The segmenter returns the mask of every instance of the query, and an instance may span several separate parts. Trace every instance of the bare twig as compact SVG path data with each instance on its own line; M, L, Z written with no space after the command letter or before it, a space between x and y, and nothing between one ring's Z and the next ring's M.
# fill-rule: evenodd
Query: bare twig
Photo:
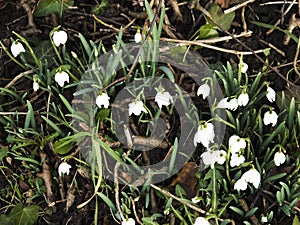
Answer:
M249 0L247 1L246 1L237 5L234 6L226 10L224 10L224 14L227 14L235 11L247 5L247 4L255 2L255 0Z

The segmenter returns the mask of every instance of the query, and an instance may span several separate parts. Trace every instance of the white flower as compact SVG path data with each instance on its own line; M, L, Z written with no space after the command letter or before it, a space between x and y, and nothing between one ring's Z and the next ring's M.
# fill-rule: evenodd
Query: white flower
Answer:
M204 124L199 125L196 133L194 137L194 145L197 146L197 143L202 143L203 146L208 147L210 142L212 143L215 141L213 140L215 135L214 131L214 127L213 124L209 123L206 123Z
M109 104L109 101L110 97L105 93L101 93L101 94L97 96L96 101L96 105L100 108L102 108L102 105L104 108L108 108Z
M59 86L63 87L65 82L69 83L69 77L68 73L67 73L64 71L59 71L57 72L56 72L55 76L55 80L59 85Z
M127 219L126 219L122 221L122 225L135 225L135 220L133 218L129 218Z
M158 104L159 108L162 108L163 105L167 106L168 105L171 103L173 103L173 98L170 94L170 93L163 90L162 91L158 91L155 97L155 102Z
M21 43L18 41L14 41L11 46L11 51L14 57L17 57L21 52L25 52L25 50L22 44L23 43Z
M246 93L241 93L238 98L237 101L238 99L238 105L241 106L246 106L248 104L249 100L249 95Z
M36 92L39 88L39 83L35 81L33 83L33 90Z
M276 152L274 156L274 162L276 166L279 166L285 162L286 158L285 154L283 152L279 151L280 152Z
M247 189L247 182L242 178L239 179L239 181L238 179L234 185L234 189L237 190L241 190L243 191Z
M228 97L224 97L226 98L221 99L217 105L216 109L217 108L228 108L229 103L228 102Z
M234 111L238 108L239 104L238 106L238 100L236 98L232 98L228 103L227 105L227 109Z
M204 99L208 96L210 92L210 88L208 84L203 84L198 88L197 93L197 94L199 97L202 93L203 100Z
M69 171L71 167L71 165L67 164L69 163L63 162L59 165L58 170L59 174L61 177L64 173L65 174L69 175Z
M260 183L261 179L260 173L256 170L256 169L252 168L250 170L246 172L242 175L242 179L243 179L248 183L252 183L255 188L257 189Z
M216 162L218 157L218 153L216 151L209 149L207 149L207 151L201 154L201 158L202 158L204 164L206 165L210 165L210 166L213 170L214 166L215 162Z
M54 31L53 35L52 39L53 38L54 45L55 44L58 48L60 45L64 45L66 42L68 38L68 36L66 32L62 30L58 31Z
M198 196L196 196L191 199L194 204L195 204L201 201L203 198Z
M265 125L273 124L271 125L274 126L275 126L277 122L278 118L278 116L274 110L273 109L271 110L266 112L264 115L263 121Z
M248 69L248 64L247 64L243 62L241 62L243 63L238 65L241 71L241 73L246 73Z
M203 217L197 217L193 225L210 225L210 223Z
M221 165L224 164L225 160L226 162L226 158L227 154L226 151L222 150L216 150L217 154L217 163Z
M133 114L132 113L137 116L139 116L141 113L142 112L148 113L147 112L144 106L142 101L138 100L135 101L129 104L129 115Z
M264 215L262 215L261 218L261 223L267 223L268 221L268 217Z
M134 39L136 43L140 43L142 39L142 36L139 30L138 30L135 35L134 38Z
M245 162L245 157L243 155L239 154L232 154L230 162L230 166L232 167L239 166L243 163Z
M229 143L230 151L232 154L239 153L241 149L245 149L246 145L246 142L244 138L240 138L240 137L236 135L232 135L229 139Z
M270 102L274 102L276 98L276 92L271 87L267 87L267 92L266 96L267 98Z

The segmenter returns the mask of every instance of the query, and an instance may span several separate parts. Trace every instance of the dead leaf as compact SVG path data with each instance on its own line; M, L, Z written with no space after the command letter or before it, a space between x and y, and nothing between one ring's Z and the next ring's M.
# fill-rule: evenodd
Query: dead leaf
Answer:
M196 192L195 189L197 182L197 178L195 175L198 170L199 167L198 166L195 162L187 162L184 166L183 168L178 175L171 183L168 187L169 188L176 186L178 184L184 189L187 194L187 197L190 198L194 196Z

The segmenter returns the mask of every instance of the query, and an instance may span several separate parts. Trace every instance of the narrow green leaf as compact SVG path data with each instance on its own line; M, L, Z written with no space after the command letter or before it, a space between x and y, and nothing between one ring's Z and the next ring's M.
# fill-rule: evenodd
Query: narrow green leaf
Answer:
M54 123L50 120L44 116L41 116L43 120L45 120L48 124L49 125L56 131L61 135L63 136L63 131Z
M97 192L97 194L108 206L115 214L117 211L115 205L113 203L107 196L100 192Z

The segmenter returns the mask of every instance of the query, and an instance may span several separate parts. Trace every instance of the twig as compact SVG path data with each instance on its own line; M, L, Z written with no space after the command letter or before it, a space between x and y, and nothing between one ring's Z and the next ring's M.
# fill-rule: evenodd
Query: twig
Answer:
M48 206L50 206L50 207L55 205L55 197L53 193L51 188L52 186L52 178L49 166L49 159L46 155L45 153L41 152L40 154L40 158L43 159L44 159L42 166L42 173L37 173L37 176L43 179L46 187L47 198Z
M254 0L248 0L248 1L241 3L230 8L226 10L224 10L224 14L227 14L235 11L238 10L238 9L243 7L250 3L252 3L256 1Z
M94 14L93 13L93 18L98 22L103 25L114 30L114 31L118 32L121 30L117 28L116 28L112 25L106 23L99 18Z
M24 72L23 72L14 77L4 88L8 89L9 88L15 84L16 82L22 78L27 75L33 74L34 72L33 70L29 70ZM0 93L2 93L1 91Z
M138 215L137 214L134 199L133 201L132 196L130 196L130 199L131 201L134 214L134 215L136 219L139 224L143 225L143 224L140 220Z
M298 18L296 18L296 14L292 14L290 19L289 22L287 30L291 33L292 33L295 28L300 26L300 19ZM289 36L291 35L285 34L284 39L284 45L288 45L289 42L291 37Z
M300 87L296 85L285 77L285 76L281 74L278 70L267 63L253 50L248 46L238 39L234 37L234 35L226 30L217 22L214 19L209 12L205 9L199 4L194 6L198 7L196 8L199 10L212 21L215 25L219 27L222 31L223 32L232 37L235 41L248 50L252 52L252 53L263 65L267 67L273 71L282 79L292 86L299 90L300 90Z
M299 55L300 43L300 38L299 36L298 41L297 47L293 62L293 67L295 71L298 76L299 79L300 77L300 72L298 71L297 64L297 60Z

